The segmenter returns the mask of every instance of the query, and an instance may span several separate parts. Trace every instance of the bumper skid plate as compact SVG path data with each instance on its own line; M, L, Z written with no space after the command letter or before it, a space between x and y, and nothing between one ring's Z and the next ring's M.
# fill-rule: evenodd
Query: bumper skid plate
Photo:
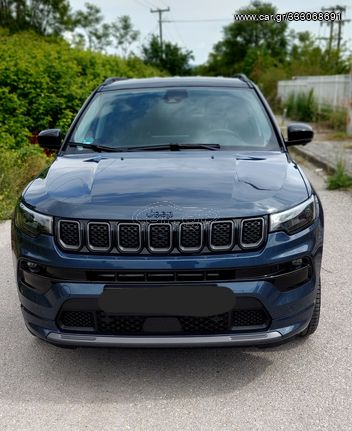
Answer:
M260 332L248 334L217 335L211 336L140 336L136 337L120 336L99 336L93 335L63 334L52 332L47 335L47 341L58 344L81 346L132 347L182 347L211 346L242 345L253 345L278 341L283 337L279 331L270 331L268 332Z

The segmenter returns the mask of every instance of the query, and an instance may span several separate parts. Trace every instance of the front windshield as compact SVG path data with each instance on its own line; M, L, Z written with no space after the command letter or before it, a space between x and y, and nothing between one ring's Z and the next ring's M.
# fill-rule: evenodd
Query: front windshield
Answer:
M168 88L133 90L116 90L97 93L81 118L69 141L87 145L92 144L119 149L142 147L167 144L219 144L221 149L278 150L279 145L265 110L252 89L215 87L211 88L195 87Z

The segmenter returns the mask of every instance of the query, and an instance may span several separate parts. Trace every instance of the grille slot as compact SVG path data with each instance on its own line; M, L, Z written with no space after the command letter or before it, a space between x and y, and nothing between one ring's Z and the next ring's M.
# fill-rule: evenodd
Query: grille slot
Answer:
M153 252L167 252L171 250L172 246L172 227L170 223L150 223L148 227L148 243L149 249Z
M237 327L266 326L268 322L268 318L265 312L261 309L255 309L251 310L234 310L232 313L232 317L231 322L233 327Z
M254 218L252 219L246 219L242 220L241 225L240 245L244 248L252 248L257 247L263 242L264 238L264 218Z
M81 239L80 224L78 221L60 220L58 226L58 239L61 246L66 249L71 250L78 250L81 245Z
M60 315L60 324L65 328L89 328L94 329L95 325L93 313L88 311L73 311L63 310Z
M142 245L141 234L141 228L140 224L136 223L120 223L118 226L118 247L120 251L125 252L137 252L141 249Z
M228 250L233 247L234 237L234 225L232 221L228 221L224 222L220 221L213 221L210 226L210 248L213 250Z
M195 334L216 333L222 332L227 330L229 325L229 313L225 313L220 315L205 317L180 317L180 322L182 326L183 332Z
M92 222L87 224L87 230L88 246L91 250L96 251L106 251L110 249L111 245L111 231L109 223L101 222Z
M203 244L203 233L202 224L199 222L185 222L180 224L179 229L179 246L182 251L197 251L201 249Z
M143 329L143 325L145 318L141 316L125 316L111 315L99 311L97 314L97 328L98 332L109 334L136 334L141 333Z

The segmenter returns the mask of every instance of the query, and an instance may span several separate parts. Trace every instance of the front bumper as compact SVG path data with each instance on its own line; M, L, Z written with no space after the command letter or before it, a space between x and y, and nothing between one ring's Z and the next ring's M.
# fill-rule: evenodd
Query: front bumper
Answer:
M217 335L207 336L208 335L196 336L135 336L131 337L115 336L104 336L68 334L63 334L52 332L47 335L47 340L56 344L79 346L125 347L191 347L232 346L257 345L278 342L283 338L279 331L271 331L269 332L261 332L245 334Z
M43 291L25 283L18 277L19 296L26 325L33 334L52 343L66 345L92 346L145 347L223 346L238 345L258 345L276 343L292 337L303 331L308 325L313 312L317 286L320 274L323 234L321 223L318 219L313 225L301 232L291 236L281 232L270 234L266 246L261 251L197 256L117 256L96 255L92 256L64 253L56 245L52 237L43 235L34 240L13 227L12 236L15 268L18 276L19 261L26 259L44 266L53 266L74 272L94 269L139 271L146 270L178 270L241 269L264 265L272 265L304 258L310 259L312 266L312 274L308 280L294 288L283 291L278 289L271 280L259 279L235 281L229 280L216 282L217 285L231 289L237 297L255 298L260 301L271 318L270 326L264 330L198 335L149 335L121 336L79 332L71 333L61 330L57 323L57 317L63 305L70 299L81 300L100 298L107 283L99 281L82 282L69 280L52 280L50 288Z

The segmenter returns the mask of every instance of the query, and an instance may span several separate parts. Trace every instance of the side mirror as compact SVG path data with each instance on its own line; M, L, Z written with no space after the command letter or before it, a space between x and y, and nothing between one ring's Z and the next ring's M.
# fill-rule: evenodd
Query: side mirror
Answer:
M312 128L308 125L303 123L293 123L288 125L287 130L287 135L286 146L299 145L305 145L310 142L311 142L314 136L314 132Z
M59 150L61 146L62 142L61 131L60 129L48 129L40 132L37 139L40 146L44 149L55 152Z

